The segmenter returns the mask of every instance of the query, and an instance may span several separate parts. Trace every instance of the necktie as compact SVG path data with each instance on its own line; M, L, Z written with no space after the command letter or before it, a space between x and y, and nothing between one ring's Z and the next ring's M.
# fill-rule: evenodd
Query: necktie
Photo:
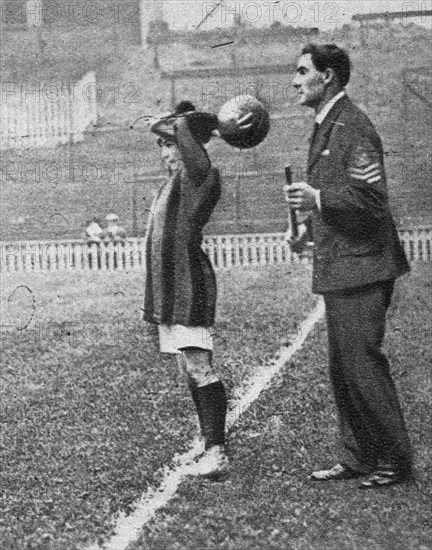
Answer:
M312 146L316 137L318 131L320 126L318 122L315 122L313 129L312 135L310 141L310 145Z
M313 130L309 143L309 159L311 156L314 144L319 128L319 123L315 122L313 129Z

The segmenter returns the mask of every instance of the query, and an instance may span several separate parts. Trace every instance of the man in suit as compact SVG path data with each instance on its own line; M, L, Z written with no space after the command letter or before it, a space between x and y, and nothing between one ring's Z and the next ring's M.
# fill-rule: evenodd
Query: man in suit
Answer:
M324 295L328 333L330 373L339 419L341 442L340 462L331 468L312 472L312 480L333 480L348 479L365 475L361 488L382 487L405 481L411 476L412 457L410 443L387 359L381 349L384 336L386 312L389 306L396 278L410 270L389 209L381 140L368 117L350 101L344 89L350 78L350 60L345 51L334 45L309 45L302 49L293 83L300 104L315 109L316 121L309 149L307 182L293 183L287 194L290 207L302 211L311 210L314 242L313 292Z

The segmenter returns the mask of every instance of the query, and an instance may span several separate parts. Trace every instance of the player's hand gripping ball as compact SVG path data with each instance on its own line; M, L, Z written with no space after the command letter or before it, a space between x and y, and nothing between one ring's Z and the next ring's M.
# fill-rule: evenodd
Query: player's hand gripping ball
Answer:
M270 127L270 117L264 105L256 98L250 95L239 95L230 100L223 105L218 114L218 128L220 135L228 144L238 148L244 149L253 147L262 142L267 135Z

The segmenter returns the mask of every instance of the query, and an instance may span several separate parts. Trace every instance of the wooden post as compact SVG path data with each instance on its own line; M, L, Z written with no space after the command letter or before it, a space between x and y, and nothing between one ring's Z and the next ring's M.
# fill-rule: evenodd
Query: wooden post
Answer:
M231 47L230 55L231 61L231 66L234 68L238 67L237 66L237 61L235 45L234 43Z
M176 103L176 84L175 77L173 76L170 77L171 89L171 109L174 111Z
M361 47L365 47L366 45L365 33L365 29L364 25L362 21L360 21L360 39Z
M142 48L147 48L147 36L149 27L150 15L148 8L148 2L145 0L140 0L140 44Z
M394 33L393 32L393 26L391 21L389 17L388 16L384 18L387 26L388 32L388 37L391 38L392 38ZM391 44L390 47L391 49Z
M236 219L237 229L239 228L240 220L240 213L241 215L240 208L240 189L241 173L241 169L240 167L237 171L236 175L235 186L235 199Z
M132 183L132 234L133 238L138 236L137 221L137 185L135 179Z
M407 181L408 153L408 127L407 129L409 115L408 110L408 91L407 72L405 69L402 73L402 98L401 102L402 116L402 160L403 164L402 169L402 182L405 187Z
M153 47L153 65L155 69L159 69L160 68L159 57L159 52L158 43L156 42L154 42Z

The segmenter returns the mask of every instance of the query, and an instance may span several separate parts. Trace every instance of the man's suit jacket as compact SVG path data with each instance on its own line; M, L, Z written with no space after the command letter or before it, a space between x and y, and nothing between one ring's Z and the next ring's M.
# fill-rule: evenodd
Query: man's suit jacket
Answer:
M312 220L314 240L313 292L317 293L354 288L381 281L392 280L410 270L389 209L382 143L371 121L348 97L344 96L333 106L320 126L310 149L308 161L308 184L321 191L321 209L314 211Z

